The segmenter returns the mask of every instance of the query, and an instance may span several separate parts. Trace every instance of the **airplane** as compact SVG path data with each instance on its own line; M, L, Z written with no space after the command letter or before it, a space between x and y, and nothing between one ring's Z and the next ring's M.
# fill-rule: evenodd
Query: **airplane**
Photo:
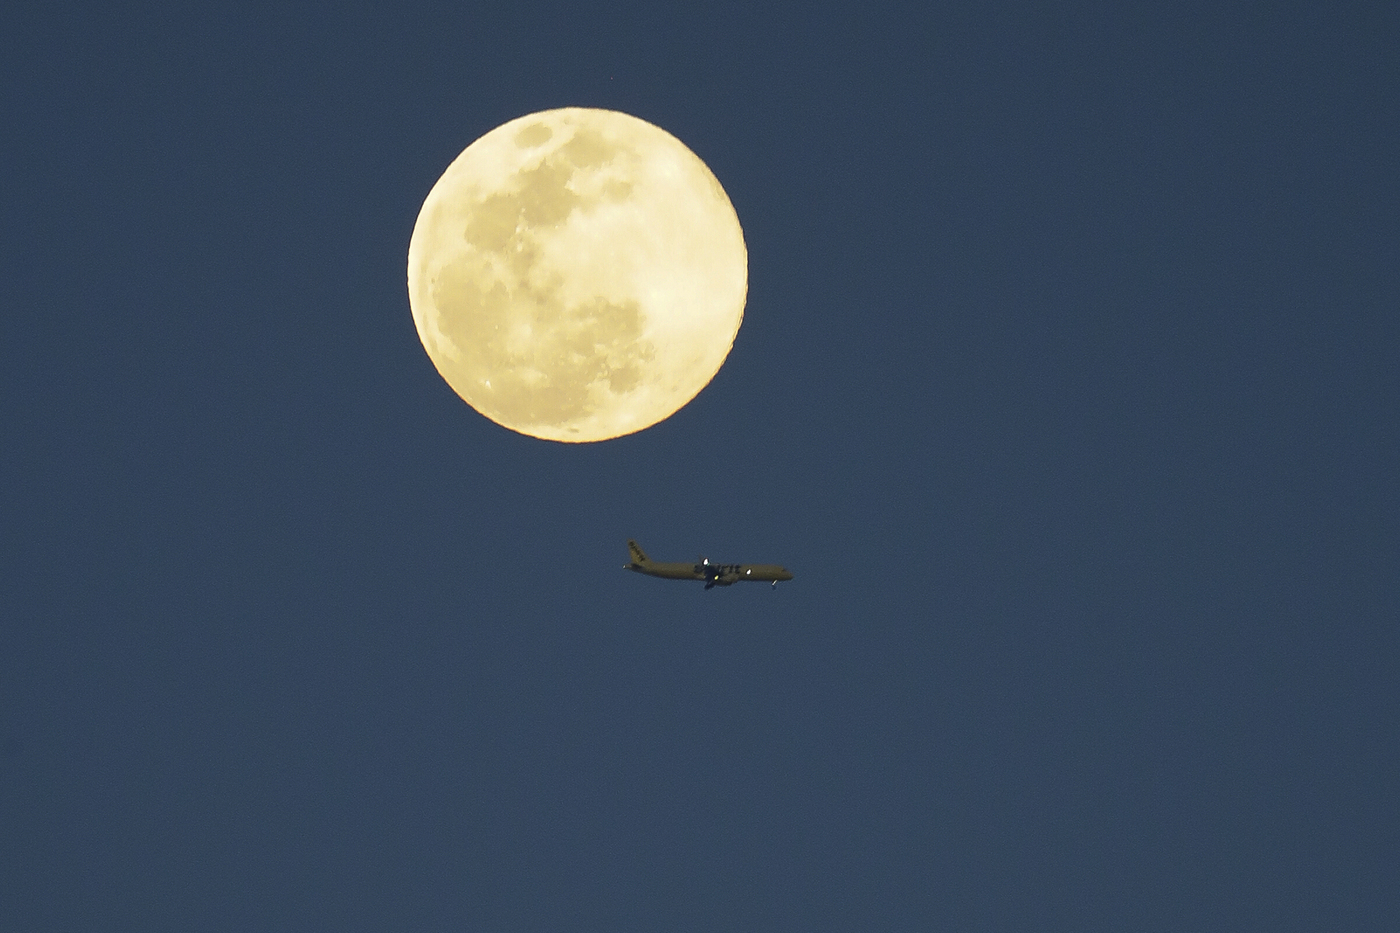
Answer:
M714 564L702 556L697 563L664 563L651 561L634 540L628 540L628 547L631 561L622 568L665 579L704 580L706 590L716 586L729 586L740 580L770 582L774 588L777 582L792 580L794 575L785 568L776 565L740 564Z

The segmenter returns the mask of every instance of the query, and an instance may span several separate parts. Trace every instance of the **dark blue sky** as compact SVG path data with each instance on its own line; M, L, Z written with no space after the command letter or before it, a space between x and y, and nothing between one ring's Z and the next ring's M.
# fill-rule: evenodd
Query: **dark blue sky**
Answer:
M205 13L180 5L99 16L77 3L0 16L0 930L22 931L1163 931L1391 931L1400 918L1400 27L1395 4L980 4L671 10L664 3L596 10L473 4ZM744 227L751 265L747 315L728 363L690 406L652 430L597 446L559 446L509 433L471 411L440 379L416 339L405 290L406 244L424 195L463 146L509 118L568 104L621 109L664 127L700 154L726 187ZM790 585L706 591L622 572L628 536L657 558L780 561L798 573Z

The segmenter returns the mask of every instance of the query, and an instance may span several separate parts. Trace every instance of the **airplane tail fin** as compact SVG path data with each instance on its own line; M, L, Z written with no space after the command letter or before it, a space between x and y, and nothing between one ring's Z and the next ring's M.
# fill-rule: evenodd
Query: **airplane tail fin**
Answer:
M647 564L649 560L636 541L629 539L628 544L629 555L633 563L638 564Z

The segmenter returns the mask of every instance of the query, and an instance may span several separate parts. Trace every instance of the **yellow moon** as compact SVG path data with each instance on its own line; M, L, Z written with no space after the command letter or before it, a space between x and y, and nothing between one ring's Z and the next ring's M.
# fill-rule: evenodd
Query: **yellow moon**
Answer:
M421 342L438 371L455 392L480 413L510 430L553 441L592 442L634 433L666 419L695 397L722 367L742 321L747 285L747 254L736 212L720 184L702 161L675 137L639 118L611 110L566 108L531 114L506 123L475 141L456 158L431 190L417 219L408 250L408 286L411 311Z

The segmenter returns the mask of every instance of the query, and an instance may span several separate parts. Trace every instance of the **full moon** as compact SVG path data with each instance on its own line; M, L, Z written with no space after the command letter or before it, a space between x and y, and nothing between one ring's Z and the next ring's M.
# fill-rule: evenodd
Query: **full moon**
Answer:
M665 420L696 396L722 367L742 321L747 285L747 253L736 212L720 184L702 161L674 136L640 119L613 110L566 108L531 114L506 123L476 140L453 161L430 191L417 218L408 250L408 292L416 330L430 359L449 386L480 414L513 431L556 442L593 442L630 434Z

